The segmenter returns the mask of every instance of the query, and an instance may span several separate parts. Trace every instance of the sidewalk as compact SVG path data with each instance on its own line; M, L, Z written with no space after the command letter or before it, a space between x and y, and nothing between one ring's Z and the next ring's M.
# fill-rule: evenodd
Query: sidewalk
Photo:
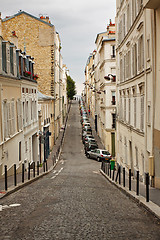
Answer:
M129 189L129 177L127 172L126 171L125 178L125 187L123 187L123 177L121 172L121 183L120 185L116 182L112 180L109 176L100 169L101 174L109 181L117 187L127 195L136 201L141 205L144 207L153 214L160 219L160 189L152 188L154 187L149 187L149 202L146 202L146 186L144 183L140 182L139 183L139 196L136 195L136 180L133 176L132 179L132 188L130 192ZM99 148L104 148L100 138L95 131L94 120L91 115L89 117L91 125L93 131L93 135L95 138L98 144ZM115 175L116 177L116 173L115 171Z
M17 173L16 177L16 181L17 183L15 187L14 182L14 175L10 176L7 177L7 184L8 188L6 192L5 189L5 179L0 179L0 199L10 194L27 185L33 182L49 173L56 165L59 159L59 158L61 151L65 134L65 132L67 125L68 115L66 117L66 121L64 129L61 129L58 137L56 140L55 144L53 147L52 151L49 156L47 160L47 167L45 163L45 171L42 165L42 167L39 167L39 175L38 175L36 170L35 174L35 178L34 176L33 169L30 169L30 180L28 180L28 171L25 171L24 174L24 181L22 184L22 173ZM69 114L70 108L70 107L68 107L68 112Z

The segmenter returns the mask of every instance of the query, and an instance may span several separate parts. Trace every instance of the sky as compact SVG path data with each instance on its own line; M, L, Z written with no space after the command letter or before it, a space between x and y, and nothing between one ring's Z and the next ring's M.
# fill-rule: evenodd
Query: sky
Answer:
M97 34L105 31L110 19L115 23L116 5L116 0L97 0L99 1L91 0L1 0L0 6L0 10L3 18L16 14L20 10L25 11L37 17L41 14L45 16L49 16L51 22L55 27L60 36L62 48L63 63L67 65L71 78L76 82L76 86L77 94L81 94L84 87L83 82L85 81L85 77L84 72L87 60L90 54L95 48L95 41Z

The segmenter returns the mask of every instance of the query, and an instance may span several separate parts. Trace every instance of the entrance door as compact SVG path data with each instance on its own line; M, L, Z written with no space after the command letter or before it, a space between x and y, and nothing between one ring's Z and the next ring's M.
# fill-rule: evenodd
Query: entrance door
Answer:
M111 153L114 158L115 156L115 133L111 133L111 142L112 146L111 150L112 148L112 153Z

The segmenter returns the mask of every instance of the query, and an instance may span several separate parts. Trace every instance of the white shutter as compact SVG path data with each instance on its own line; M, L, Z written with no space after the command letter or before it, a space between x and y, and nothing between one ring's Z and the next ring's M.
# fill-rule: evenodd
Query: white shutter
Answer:
M11 134L14 135L15 133L15 103L13 99L11 102Z

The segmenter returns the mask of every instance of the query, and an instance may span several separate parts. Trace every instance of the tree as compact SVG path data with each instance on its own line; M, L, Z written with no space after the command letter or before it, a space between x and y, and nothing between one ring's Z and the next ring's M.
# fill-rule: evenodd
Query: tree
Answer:
M76 90L75 81L69 76L67 76L67 95L68 99L72 100L74 95L76 94Z

